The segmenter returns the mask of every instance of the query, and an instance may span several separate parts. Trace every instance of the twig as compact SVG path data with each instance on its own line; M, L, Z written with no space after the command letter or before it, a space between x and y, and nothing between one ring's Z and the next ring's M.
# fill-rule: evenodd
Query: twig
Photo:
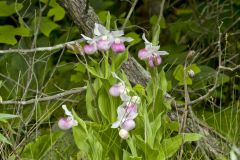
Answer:
M135 0L132 5L130 10L121 28L122 29L124 29L125 28L128 21L131 16L134 9L138 1L139 0Z
M62 44L54 45L56 46L46 47L41 47L30 49L12 49L4 50L0 50L0 54L15 53L23 53L23 54L35 52L51 51L59 49L61 49L68 45L72 45L76 43L76 42L78 43L83 41L83 39L78 39L78 40L67 42Z
M236 70L240 69L240 65L238 65L232 68L230 67L220 66L218 67L222 70L227 70L233 72Z
M87 87L85 85L84 87L74 88L70 90L50 96L39 98L34 98L29 100L23 101L9 100L0 102L0 104L5 105L11 105L9 104L18 105L25 105L35 103L36 99L37 99L38 102L40 102L54 100L58 99L62 97L74 94L80 93L86 90Z
M157 30L157 28L160 22L163 15L164 3L165 5L165 0L162 0L162 2L160 6L160 10L158 18L155 26L153 30L153 33L154 35Z

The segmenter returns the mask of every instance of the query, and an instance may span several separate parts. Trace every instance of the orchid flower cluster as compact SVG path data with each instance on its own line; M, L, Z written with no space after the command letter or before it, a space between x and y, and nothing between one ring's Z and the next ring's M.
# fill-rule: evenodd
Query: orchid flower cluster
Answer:
M66 118L62 118L58 121L58 125L60 129L65 130L67 130L73 127L73 126L77 126L78 124L76 120L74 118L71 112L67 109L66 105L62 105L62 109L65 111L65 115L67 115L67 116Z
M92 54L93 54L98 51L106 51L110 49L110 48L112 49L114 53L121 53L125 51L125 47L124 42L131 42L133 39L129 37L123 37L124 33L122 30L112 31L107 30L103 25L95 23L94 33L94 37L92 38L86 36L82 34L81 34L83 38L87 41L87 43L83 48L85 53L89 55Z
M127 139L129 136L129 131L134 129L136 125L135 121L134 120L137 116L138 115L137 110L137 104L141 103L140 102L140 97L136 96L131 97L131 96L128 95L129 91L126 87L125 82L119 78L116 74L117 73L112 72L112 76L120 81L120 82L112 86L109 90L110 95L115 96L120 96L120 97L123 102L117 109L117 115L118 113L117 120L117 121L112 124L111 128L121 128L119 132L119 136L123 139Z
M155 67L161 64L162 61L161 56L162 55L166 55L169 53L165 51L159 51L160 47L160 45L158 46L153 45L153 44L146 39L145 34L143 34L142 36L142 40L143 39L145 44L145 48L139 50L138 55L139 59L144 60L148 60L148 63L150 67Z

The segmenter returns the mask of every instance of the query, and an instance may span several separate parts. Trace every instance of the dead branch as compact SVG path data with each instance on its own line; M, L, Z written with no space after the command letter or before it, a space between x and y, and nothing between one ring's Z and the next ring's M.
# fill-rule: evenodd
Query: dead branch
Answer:
M11 105L9 104L16 105L26 105L35 103L36 101L39 102L55 100L59 100L58 99L69 95L78 94L86 90L87 87L85 85L84 87L74 88L70 90L64 91L64 92L49 96L43 97L37 97L29 100L23 101L25 100L20 101L22 100L18 101L14 100L0 101L0 104L5 105Z

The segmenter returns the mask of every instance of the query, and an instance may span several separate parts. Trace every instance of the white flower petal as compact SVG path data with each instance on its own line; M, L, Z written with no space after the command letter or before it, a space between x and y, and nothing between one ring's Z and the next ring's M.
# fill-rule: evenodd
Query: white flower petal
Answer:
M81 35L84 39L88 41L92 41L93 39L82 34Z
M131 113L127 115L126 120L131 120L135 119L138 115L139 114L134 112L132 113L131 111Z
M121 100L124 102L129 102L131 99L131 97L126 94L128 93L124 93L120 95Z
M98 28L99 24L95 23L94 32L95 35L100 36L101 34L99 30L99 26Z
M118 119L118 121L121 121L125 115L126 111L122 106L121 104L117 109Z
M155 52L159 50L160 48L160 46L152 46L149 48L150 52Z
M112 124L111 128L118 128L120 125L120 121L117 121L113 123Z
M134 40L133 38L129 37L121 37L120 39L123 41L130 42Z
M131 102L133 102L135 104L139 104L141 101L140 97L138 96L134 96L131 98Z
M109 33L110 31L106 29L107 28L100 24L97 24L98 32L99 30L100 35L105 35Z
M146 39L145 34L146 33L143 33L142 38L145 42L145 44L152 44Z
M124 34L123 30L119 30L117 31L113 31L112 30L111 35L116 38L124 35Z
M165 51L158 51L154 54L159 55L168 55L169 53Z
M230 160L238 160L237 156L232 150L230 153Z
M65 111L65 115L66 115L72 118L73 120L73 116L71 112L67 109L66 105L62 105L63 110Z

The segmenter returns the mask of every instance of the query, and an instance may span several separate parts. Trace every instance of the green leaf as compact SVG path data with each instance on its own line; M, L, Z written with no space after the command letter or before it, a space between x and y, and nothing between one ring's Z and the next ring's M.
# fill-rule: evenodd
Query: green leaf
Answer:
M48 14L47 15L48 17L52 17L53 16L54 17L54 21L58 21L63 19L65 15L65 11L61 6L57 6L49 10Z
M156 23L158 19L159 18L155 15L153 15L150 19L150 23L152 26L156 25ZM160 20L159 26L161 27L159 28L166 28L166 25L165 18L162 16Z
M58 5L59 4L55 1L57 0L39 0L42 2L46 4L49 3L48 5L52 7L54 7Z
M159 75L160 89L164 92L162 93L166 93L168 88L168 82L167 82L165 73L163 69L162 69Z
M122 63L128 59L128 49L126 49L124 53L121 53L117 55L113 55L112 58L112 67L113 71L115 71L119 69L121 67Z
M30 31L28 28L26 28L22 23L20 27L15 29L15 35L17 35L25 37L30 37L31 36Z
M160 30L161 32L160 25L156 24L157 25L154 31L153 30L153 35L152 44L154 45L158 45L159 44Z
M140 35L134 32L129 32L131 33L127 33L125 36L125 37L129 37L133 38L133 41L131 41L128 47L132 46L139 43L140 41L141 43L142 38L141 40Z
M154 139L152 135L153 135L152 130L149 119L148 114L146 107L144 107L144 120L143 118L144 124L144 128L145 136L146 134L145 140L150 147L153 148Z
M6 122L7 119L10 119L18 117L17 115L8 114L0 113L0 121L5 122Z
M90 82L87 82L87 86L86 97L85 96L86 100L86 107L88 118L89 116L92 120L96 120L96 117L94 111L94 107L92 103L94 103L94 98L96 98L92 92L93 92L89 83Z
M79 62L74 70L77 71L84 73L86 72L86 70L85 65L84 65L80 63Z
M8 141L8 139L0 133L0 142L6 143L12 145L10 141Z
M110 122L113 122L115 118L115 117L111 115L117 111L115 111L111 109L111 105L109 100L109 96L105 89L103 88L102 87L99 91L98 98L98 103L99 109L101 113L104 117L105 118Z
M192 9L185 8L187 9L183 8L178 8L177 10L176 8L176 13L177 15L181 15L192 14L193 10L192 12Z
M162 147L165 153L167 159L168 158L169 158L173 156L178 150L182 144L182 143L196 141L200 140L202 137L202 135L194 133L183 133L185 134L175 136L175 137L170 138L166 139L164 139L162 143Z
M102 11L98 13L98 16L100 20L103 24L106 23L108 12L109 11Z
M111 18L110 12L108 10L107 14L106 23L106 27L109 31L110 30Z
M17 43L17 41L15 37L16 35L23 36L27 37L30 36L30 32L27 28L23 26L23 24L21 24L21 26L18 28L16 28L10 25L4 25L0 26L0 43L4 43L13 45Z
M181 86L179 85L184 85L184 68L182 64L179 64L175 69L173 73L174 78L179 81L178 85ZM190 69L194 71L195 74L198 74L200 72L200 68L195 64L190 65L188 68L187 66L187 71L185 72L188 72ZM187 73L186 80L187 84L188 85L192 85L192 80Z
M73 133L75 141L76 144L79 149L85 152L88 152L89 148L89 146L87 142L88 137L89 135L86 124L85 123L81 118L77 116L77 114L73 111L72 110L74 118L77 120L78 124L77 126L73 127Z
M81 128L82 127L77 126L73 128L73 133L75 142L77 146L80 150L85 152L86 153L87 153L90 147L89 146L87 142L87 139L88 135L84 132L83 131Z
M161 126L162 122L162 113L160 113L150 124L152 132L151 138L149 144L152 148L156 146L154 145L158 144L156 143L156 139L160 141L162 138L162 134L157 134Z
M104 79L104 77L101 71L98 72L95 68L90 66L86 66L86 69L93 75L99 78Z
M18 11L22 9L23 5L20 3L14 3L8 4L7 1L0 1L0 9L1 7L0 13L0 17L6 17L10 16Z
M81 126L81 128L87 135L88 133L87 127L84 121L78 116L74 110L72 110L73 115L74 117L77 121L79 126Z
M0 26L0 43L4 43L13 45L17 43L17 41L15 37L15 28L13 26L9 25L3 25L5 26Z
M45 36L49 37L49 34L54 30L57 28L61 27L60 26L52 21L46 17L41 17L41 21L40 30ZM39 19L38 17L37 19Z
M140 84L136 84L133 88L133 90L141 95L146 95L145 90L145 88Z
M193 70L195 74L196 74L200 72L200 68L195 64L190 65L188 68L187 66L187 71L191 70L189 69Z
M45 135L38 137L37 137L35 141L31 142L24 146L24 149L21 155L21 158L35 159L39 159L40 160L51 148L57 141L60 138L65 134L62 132L56 132L54 133L53 133Z

